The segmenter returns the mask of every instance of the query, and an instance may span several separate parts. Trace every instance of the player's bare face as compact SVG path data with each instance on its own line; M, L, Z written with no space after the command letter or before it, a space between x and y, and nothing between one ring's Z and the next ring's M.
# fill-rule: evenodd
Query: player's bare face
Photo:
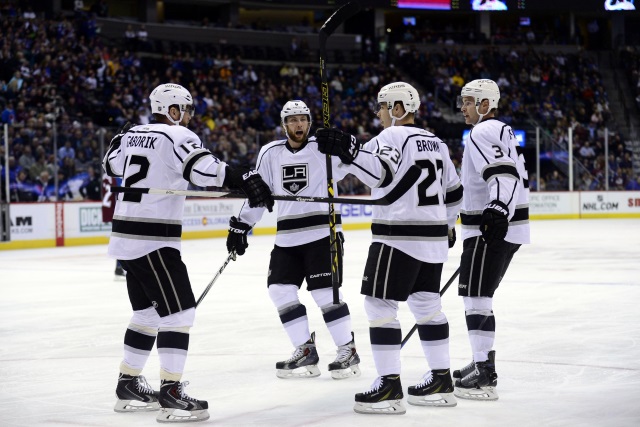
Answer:
M460 108L464 118L466 124L470 125L474 125L478 123L479 116L478 111L483 114L487 113L488 107L488 101L484 100L476 110L475 98L471 97L462 97L462 104Z
M388 103L384 102L385 103L379 103L377 107L378 111L376 113L377 117L379 118L384 129L385 129L391 126L392 120L391 116L390 115L390 111L388 108Z
M304 142L307 137L311 124L307 115L294 115L286 118L286 126L289 139L291 143L296 145L300 145Z
M183 115L183 117L180 123L180 125L185 126L183 127L188 127L189 124L192 118L192 116L190 112L189 111L185 111Z

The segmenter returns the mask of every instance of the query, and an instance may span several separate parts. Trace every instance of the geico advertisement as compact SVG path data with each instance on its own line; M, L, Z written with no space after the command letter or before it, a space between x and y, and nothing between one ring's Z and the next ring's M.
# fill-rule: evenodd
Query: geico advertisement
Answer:
M22 240L53 239L55 236L54 204L41 204L27 204L17 203L10 205L11 235L11 240Z

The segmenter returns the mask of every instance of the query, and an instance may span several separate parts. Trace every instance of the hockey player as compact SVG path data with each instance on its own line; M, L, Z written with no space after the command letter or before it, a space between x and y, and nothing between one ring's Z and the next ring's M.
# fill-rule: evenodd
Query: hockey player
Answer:
M315 343L315 333L310 333L305 306L299 300L298 292L304 280L315 302L321 310L326 324L337 348L337 357L328 367L333 379L343 379L360 375L358 356L351 327L350 311L339 292L340 304L333 305L328 209L326 203L308 203L279 201L276 238L270 261L267 283L269 295L279 314L280 319L295 350L289 359L276 363L276 375L283 379L320 376L317 366L319 359ZM285 193L297 196L316 196L326 191L326 157L318 152L315 138L308 136L312 123L310 110L303 101L293 100L286 103L281 112L281 124L288 139L274 141L262 147L258 156L256 168L274 193ZM226 249L243 256L248 246L247 235L264 213L264 208L253 208L245 204L237 217L231 217ZM341 229L340 215L337 214L338 255L341 260L344 238ZM334 177L337 182L347 174L338 169L334 171ZM334 158L332 163L337 167L340 159ZM343 271L339 268L340 277Z
M419 95L415 88L405 82L394 82L383 87L377 95L378 106L376 112L384 128L382 132L358 149L355 138L336 129L319 129L316 133L319 151L339 156L342 162L338 168L352 173L372 188L372 196L378 198L386 195L413 165L423 169L418 184L390 206L372 206L372 239L362 281L361 293L366 296L364 303L370 326L370 339L378 376L369 391L355 395L354 411L365 414L404 414L400 353L402 336L397 314L399 301L406 301L416 320L422 348L430 368L419 383L408 388L408 402L415 405L432 406L455 406L449 356L449 328L447 319L442 310L439 291L443 263L447 260L448 250L455 242L455 224L462 197L462 189L447 147L440 139L430 132L415 126L414 119L420 105ZM376 153L375 161L363 153Z
M463 251L461 259L459 286L459 295L463 297L467 327L474 361L462 369L454 371L456 395L462 398L485 400L496 400L497 375L495 369L495 352L493 348L495 336L495 322L493 310L493 295L505 274L513 256L521 245L530 242L528 207L529 200L528 177L523 155L511 127L494 118L500 97L499 86L492 80L482 79L469 82L462 88L458 103L466 124L473 126L465 145L462 164L462 183L465 189L461 212Z
M125 194L117 201L108 251L109 255L120 260L126 272L127 288L133 314L124 338L124 358L120 366L120 373L116 390L117 402L114 409L119 413L162 409L156 418L160 422L200 421L208 419L208 402L189 397L185 392L186 382L181 382L189 345L189 330L195 319L195 301L185 264L181 261L180 246L183 211L185 196ZM178 190L186 190L189 182L199 186L237 186L245 192L251 206L263 206L271 211L274 202L269 189L257 173L233 169L204 149L198 136L187 128L193 113L193 100L188 90L178 84L162 84L152 91L149 98L156 123L134 127L114 137L102 165L108 175L122 177L124 187L153 186ZM159 393L152 389L141 374L157 336L161 385Z
M116 185L116 179L103 172L102 179L102 220L104 223L108 223L112 222L115 209L116 198L114 193L111 192L111 187ZM116 260L115 272L115 281L121 281L126 280L125 275L127 274L118 260ZM131 126L130 124L119 132L121 133L128 130Z

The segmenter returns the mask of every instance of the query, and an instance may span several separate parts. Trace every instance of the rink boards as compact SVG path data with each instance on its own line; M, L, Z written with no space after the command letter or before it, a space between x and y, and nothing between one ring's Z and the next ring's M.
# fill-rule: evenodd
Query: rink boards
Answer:
M0 242L0 250L63 246L70 246L107 243L112 224L102 222L102 206L100 202L57 202L53 203L15 203L10 205L11 229L11 242ZM612 191L608 192L552 192L530 193L530 219L628 218L640 218L640 191ZM238 213L244 201L240 199L191 199L186 201L183 223L183 239L225 237L227 233L229 218ZM365 229L371 225L371 206L344 204L335 208L341 213L344 229ZM276 214L266 212L262 219L252 231L256 234L276 234Z

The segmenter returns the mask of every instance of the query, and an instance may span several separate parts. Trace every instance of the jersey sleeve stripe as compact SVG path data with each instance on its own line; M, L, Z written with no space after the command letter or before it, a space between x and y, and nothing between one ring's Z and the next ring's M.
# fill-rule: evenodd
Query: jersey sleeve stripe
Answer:
M474 212L465 213L461 212L460 215L461 222L463 226L470 226L479 227L482 215L482 212L478 211L472 211ZM516 208L513 216L509 222L511 223L524 221L528 221L529 217L529 209L527 205Z
M445 196L445 203L447 206L454 205L462 201L463 195L463 188L458 182L458 185L452 188L447 189Z
M520 177L517 171L516 167L511 164L491 164L486 166L482 172L482 176L486 183L487 182L497 176L507 176L512 177L519 181Z
M185 160L183 168L183 178L191 183L191 173L197 162L204 157L211 155L209 151L203 150L192 153L189 157L188 156Z

